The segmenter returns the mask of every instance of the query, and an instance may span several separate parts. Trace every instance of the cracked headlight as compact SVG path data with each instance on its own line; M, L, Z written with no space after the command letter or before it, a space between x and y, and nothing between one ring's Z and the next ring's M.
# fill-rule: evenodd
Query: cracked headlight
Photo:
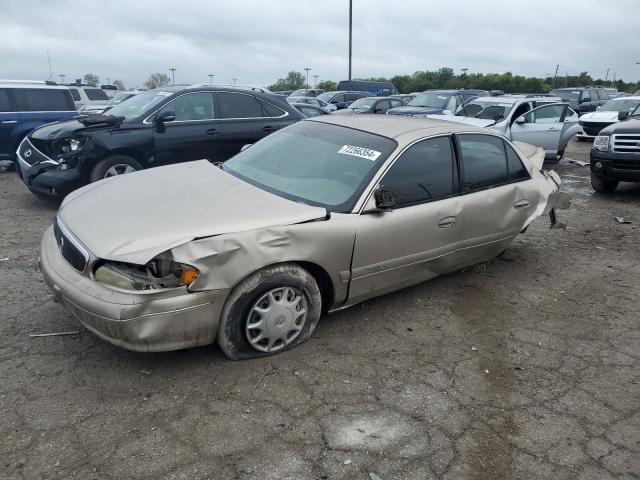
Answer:
M195 267L174 261L167 255L160 255L144 265L139 265L121 262L103 261L95 268L94 273L95 280L106 285L123 289L140 291L175 288L190 285L198 279L199 272Z
M61 148L64 154L65 153L75 152L81 148L81 144L80 140L73 138L67 141Z
M594 138L593 148L597 150L605 152L608 151L609 145L609 141L610 137L606 135L599 135Z

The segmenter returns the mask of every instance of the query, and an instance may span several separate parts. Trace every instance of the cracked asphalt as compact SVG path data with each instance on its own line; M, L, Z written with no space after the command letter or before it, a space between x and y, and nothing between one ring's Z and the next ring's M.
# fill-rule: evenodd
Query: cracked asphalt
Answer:
M84 330L73 336L31 338L29 334L79 330L75 320L49 295L37 267L38 239L55 215L55 206L43 203L27 192L14 172L0 174L0 473L2 479L328 479L368 479L369 471L383 480L465 479L631 480L640 478L640 185L624 184L613 196L594 195L588 182L589 168L563 162L554 167L564 178L563 189L574 194L571 209L558 212L566 228L549 229L546 219L538 219L501 258L323 317L312 339L295 350L262 360L229 362L215 346L168 353L132 353L107 344ZM567 157L588 161L588 144L575 143L567 150ZM632 220L631 224L616 223L616 215Z

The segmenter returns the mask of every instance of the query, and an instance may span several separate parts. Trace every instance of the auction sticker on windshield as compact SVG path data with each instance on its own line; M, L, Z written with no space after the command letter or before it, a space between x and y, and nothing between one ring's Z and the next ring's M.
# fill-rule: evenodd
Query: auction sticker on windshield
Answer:
M380 152L362 147L353 146L349 145L343 145L338 152L339 153L364 158L371 161L375 161L381 154Z

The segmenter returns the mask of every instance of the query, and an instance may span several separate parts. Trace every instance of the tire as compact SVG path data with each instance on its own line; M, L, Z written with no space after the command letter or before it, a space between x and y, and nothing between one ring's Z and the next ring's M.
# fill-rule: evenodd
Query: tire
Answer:
M599 193L611 193L617 188L619 181L615 180L608 179L604 177L598 176L592 173L591 176L591 184L594 190Z
M90 175L90 182L94 182L114 175L111 174L114 168L119 171L124 169L135 171L143 169L142 165L132 158L122 155L113 155L115 156L108 157L98 162L93 168ZM119 174L130 173L132 172L127 171Z
M217 334L217 343L228 358L232 360L259 358L282 352L298 346L309 338L317 326L322 311L322 300L320 291L316 281L310 273L296 264L286 263L264 268L250 275L240 282L231 292L224 305ZM293 307L291 292L296 294L294 301L306 312L303 319L296 317L297 307ZM257 325L269 325L272 330L266 332L267 337L259 340L260 335L265 334ZM281 337L274 342L270 350L267 343L279 335L290 338L286 343ZM281 303L275 302L279 294ZM265 314L258 313L259 307ZM273 331L279 332L270 336ZM294 327L295 321L300 323ZM292 329L301 326L299 330ZM249 342L251 337L254 343Z

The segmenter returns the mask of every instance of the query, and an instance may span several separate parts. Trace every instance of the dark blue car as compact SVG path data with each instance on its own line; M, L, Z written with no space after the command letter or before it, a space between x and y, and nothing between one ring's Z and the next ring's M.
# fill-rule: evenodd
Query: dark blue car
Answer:
M477 96L477 94L464 91L454 90L429 90L420 94L404 106L388 110L387 114L392 115L423 116L437 114L454 114L459 106L466 100Z
M17 82L1 82L0 87L0 161L15 161L17 148L24 137L35 128L44 124L60 120L65 120L78 115L71 93L67 87L46 85L43 81L39 83Z

